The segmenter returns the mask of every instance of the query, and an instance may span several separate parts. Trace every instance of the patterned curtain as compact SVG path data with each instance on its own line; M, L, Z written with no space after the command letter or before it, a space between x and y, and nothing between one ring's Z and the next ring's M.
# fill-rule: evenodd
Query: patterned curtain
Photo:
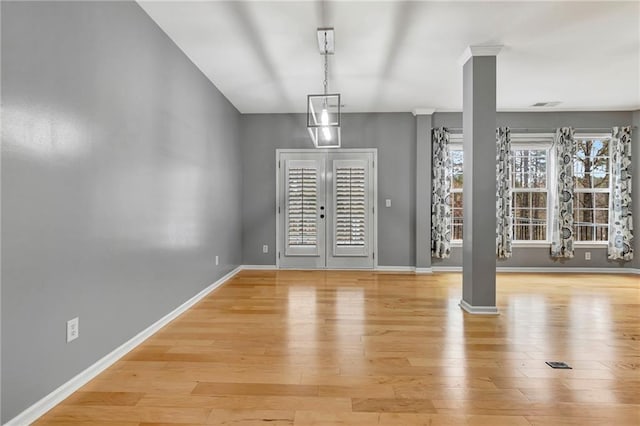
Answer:
M611 160L612 168L611 173L612 193L610 199L609 233L608 250L608 258L612 260L623 260L628 261L633 259L633 235L631 193L632 189L631 150L631 127L613 127L611 145Z
M432 216L431 243L431 249L432 257L439 258L448 258L450 254L451 226L451 216L450 197L452 168L449 147L449 133L447 129L443 127L432 130L432 203L431 212Z
M512 227L513 217L512 209L511 176L511 142L510 131L508 127L501 127L496 130L496 175L497 175L496 188L496 256L501 259L512 257L512 243L513 231Z
M554 166L557 183L555 194L551 192L553 209L551 236L551 256L555 258L574 258L573 229L574 169L573 161L575 152L574 135L574 129L565 127L557 129L554 139L554 146L555 162Z

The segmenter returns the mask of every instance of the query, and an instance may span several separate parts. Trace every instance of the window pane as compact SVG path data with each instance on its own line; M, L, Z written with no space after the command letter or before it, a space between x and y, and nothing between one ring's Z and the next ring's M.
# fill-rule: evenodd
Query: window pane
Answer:
M452 240L462 240L463 238L463 231L462 218L458 219L454 218L452 222Z
M535 192L515 191L514 189L513 195L514 217L514 240L543 241L547 239L547 192Z
M453 189L462 189L463 185L463 152L460 150L451 150L452 174L452 182L451 184Z
M463 196L462 192L463 184L463 151L459 149L453 149L450 151L452 167L452 176L451 186L452 190L450 196L452 218L451 229L451 240L461 240L463 229L462 225L463 221L463 212L462 208L463 204Z
M531 203L532 207L537 208L546 208L547 204L547 193L545 192L543 193L531 193L532 202Z
M463 195L462 192L454 192L451 194L452 206L454 208L462 208L463 199Z
M594 195L595 203L595 207L598 208L608 209L609 207L609 193L595 193Z
M530 205L530 196L531 194L527 192L515 192L514 190L513 195L514 195L513 200L514 206L519 207L529 207Z
M512 180L514 188L546 188L546 182L547 161L546 157L547 153L546 149L517 149L512 151L513 162L512 167L513 173Z
M576 139L576 155L574 161L574 175L576 188L608 188L609 184L609 139Z
M608 225L609 212L608 209L596 209L594 215L596 224L604 224Z

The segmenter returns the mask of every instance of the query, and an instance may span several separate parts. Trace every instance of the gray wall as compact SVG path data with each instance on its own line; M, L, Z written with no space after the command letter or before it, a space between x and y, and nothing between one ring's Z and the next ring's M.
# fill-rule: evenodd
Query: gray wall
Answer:
M529 128L533 131L537 129L552 129L564 126L572 126L576 128L610 128L614 126L632 125L632 112L542 112L538 113L497 113L497 126L507 126L517 129ZM549 255L550 249L546 247L514 247L512 258L505 260L497 260L497 267L592 267L603 268L610 267L614 268L621 267L630 268L635 266L630 262L612 262L607 259L606 248L576 248L574 259L553 260ZM444 126L454 128L462 128L462 113L435 113L434 118L434 127ZM462 248L454 246L450 259L432 259L433 267L446 266L462 266ZM633 151L635 158L636 171L640 150L640 143L639 132L635 130L633 136ZM585 260L583 254L587 251L591 252L591 261ZM638 248L638 238L636 238L636 254L640 252ZM639 229L636 225L636 235Z
M379 167L378 172L379 191L378 198L379 265L384 266L443 266L461 266L462 248L454 248L450 260L420 259L416 262L416 230L415 226L416 174L417 133L417 128L424 129L424 125L418 126L420 118L407 113L343 114L342 147L347 148L378 148ZM253 265L275 265L275 175L275 152L277 148L311 149L312 145L305 127L305 116L298 114L247 114L241 116L241 130L243 173L243 263ZM633 114L629 112L547 112L541 113L497 113L498 126L507 125L514 128L551 129L562 126L573 126L577 128L609 128L615 125L631 124ZM559 262L550 258L548 248L516 248L511 259L497 262L497 267L538 267L557 266L586 267L631 267L631 263L608 262L605 248L578 248L574 259ZM434 113L433 126L462 127L462 113ZM637 129L634 135L634 152L640 151ZM392 208L384 208L384 198L392 198ZM591 251L592 261L584 261L584 251ZM262 254L263 244L269 245L269 253ZM430 180L424 183L424 191L430 191Z
M241 263L241 171L238 112L134 2L11 3L2 1L2 422L7 421ZM65 343L66 320L80 317L80 339ZM215 267L214 256L220 255L220 266Z
M378 242L378 265L411 266L415 264L415 183L416 121L411 113L375 113L369 114L344 114L342 118L342 148L378 148ZM241 116L242 128L241 133L243 160L243 254L244 264L261 265L275 265L276 218L275 211L276 187L276 172L275 153L278 148L308 149L313 147L305 126L305 116L300 114L249 114ZM269 244L270 250L268 254L262 254L262 244ZM392 199L392 207L383 207L386 198Z

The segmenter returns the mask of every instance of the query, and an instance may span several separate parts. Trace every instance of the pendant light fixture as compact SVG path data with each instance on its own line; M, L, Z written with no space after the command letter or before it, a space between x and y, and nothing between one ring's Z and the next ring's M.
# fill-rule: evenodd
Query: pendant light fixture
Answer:
M307 96L307 127L312 140L316 148L340 148L341 144L340 125L340 93L328 93L328 56L334 53L334 28L318 28L317 32L319 52L324 58L324 79L323 84L324 92L321 94L311 94Z

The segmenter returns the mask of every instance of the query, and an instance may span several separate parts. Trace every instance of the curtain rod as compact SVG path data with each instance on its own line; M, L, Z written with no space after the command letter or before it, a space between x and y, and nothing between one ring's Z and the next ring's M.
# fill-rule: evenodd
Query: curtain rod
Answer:
M555 133L556 128L537 128L533 127L521 128L513 128L509 127L510 132L532 132L551 133ZM574 131L579 132L611 132L612 127L605 127L591 128L582 127L578 128L574 128ZM464 128L456 127L457 128L452 127L442 126L451 131L458 132L462 132ZM631 126L631 128L635 130L638 126Z

